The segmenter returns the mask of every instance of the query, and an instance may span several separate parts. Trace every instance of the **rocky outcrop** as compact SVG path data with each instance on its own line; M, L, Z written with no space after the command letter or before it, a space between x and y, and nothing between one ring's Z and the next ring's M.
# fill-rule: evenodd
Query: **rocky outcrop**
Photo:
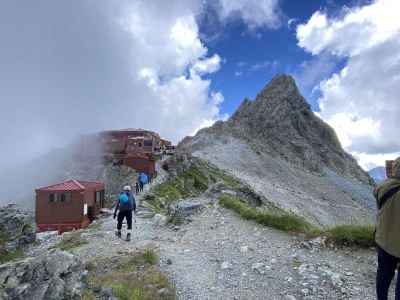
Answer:
M49 253L44 253L40 256L35 258L31 257L20 261L6 264L0 265L0 298L6 300L19 300L34 299L38 300L63 299L81 299L82 282L81 282L84 271L82 263L73 255L69 253L57 250Z
M352 156L344 151L333 129L315 114L300 93L292 77L285 75L276 76L259 94L253 102L246 98L235 113L226 121L216 122L212 127L200 130L194 137L185 138L178 146L179 151L187 152L205 159L236 176L250 185L259 193L282 208L310 218L313 222L329 225L337 223L360 221L365 222L373 222L374 202L371 191L374 180L360 167Z
M0 207L0 233L1 237L0 242L0 253L7 252L13 252L30 244L35 241L35 228L34 224L33 215L19 210L16 206L11 204L5 207Z

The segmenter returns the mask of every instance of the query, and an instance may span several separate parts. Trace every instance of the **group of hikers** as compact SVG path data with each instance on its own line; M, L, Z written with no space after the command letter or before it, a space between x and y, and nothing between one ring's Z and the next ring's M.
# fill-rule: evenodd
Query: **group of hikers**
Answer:
M145 173L141 172L142 173L139 173L136 183L136 194L138 194L143 191L144 186L148 183L151 183L153 179L156 175L156 171L154 174L149 174L149 175Z
M389 288L395 276L396 269L398 270L398 274L395 295L396 293L396 300L400 300L400 157L394 162L393 169L393 176L387 179L375 188L374 195L377 201L378 210L375 236L375 240L377 247L378 265L376 281L377 300L387 300ZM114 219L118 216L117 229L116 235L121 238L122 221L126 219L128 228L126 238L128 242L131 238L132 226L132 212L136 214L136 202L130 186L126 185L120 194L115 208ZM138 177L138 183L136 189L136 193L143 191L143 185L148 183L148 177L142 172Z
M130 185L126 185L121 193L120 193L116 202L114 213L114 219L117 218L117 229L116 234L119 238L123 237L121 231L123 222L126 218L127 228L126 240L130 242L132 233L133 214L136 214L136 200ZM148 175L142 172L137 175L138 177L136 183L136 195L143 191L144 186L149 183L151 183L156 174L152 174Z

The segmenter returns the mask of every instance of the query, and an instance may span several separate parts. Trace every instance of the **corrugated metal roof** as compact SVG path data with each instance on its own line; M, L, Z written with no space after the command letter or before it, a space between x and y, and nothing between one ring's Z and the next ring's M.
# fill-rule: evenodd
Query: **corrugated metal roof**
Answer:
M94 188L104 188L104 184L100 182L94 181L83 181L73 180L69 180L64 182L49 186L36 189L38 190L36 191L75 191L84 190L87 188L91 189Z
M80 183L86 188L95 189L100 188L104 188L104 183L103 183L99 181L83 181L79 180L79 184Z

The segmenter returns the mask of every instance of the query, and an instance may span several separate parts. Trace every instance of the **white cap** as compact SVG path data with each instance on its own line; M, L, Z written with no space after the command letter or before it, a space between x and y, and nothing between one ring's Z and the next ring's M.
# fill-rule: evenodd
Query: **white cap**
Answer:
M131 191L131 187L128 185L126 186L124 186L123 190L126 191Z

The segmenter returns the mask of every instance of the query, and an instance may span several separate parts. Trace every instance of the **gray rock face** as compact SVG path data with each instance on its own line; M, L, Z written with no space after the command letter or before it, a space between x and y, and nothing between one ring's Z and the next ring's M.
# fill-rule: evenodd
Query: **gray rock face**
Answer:
M250 185L260 194L285 209L310 218L316 223L327 225L346 222L373 222L374 200L371 193L373 182L372 178L360 167L352 156L344 151L333 129L313 113L310 106L300 94L292 77L285 75L275 77L259 94L254 101L245 99L236 112L225 122L216 122L212 127L201 130L193 137L185 138L179 145L178 149L210 161L220 168L224 169Z
M33 215L28 214L30 213L23 212L18 209L13 205L8 205L8 206L0 208L0 232L4 243L0 245L0 252L2 249L10 252L14 251L20 248L29 245L35 241L35 235Z
M7 300L11 299L16 300L34 299L38 300L57 299L80 299L82 284L81 282L84 271L82 263L73 255L69 253L61 251L54 251L34 258L28 258L24 260L12 263L4 264L0 266L0 298Z
M343 150L334 130L314 114L305 99L300 94L293 78L286 75L276 76L259 94L254 101L245 99L237 110L227 122L220 122L208 131L213 132L228 133L252 144L256 151L264 152L287 161L294 166L314 172L322 173L325 167L341 175L356 179L370 185L372 180L365 171L361 169L354 158Z

